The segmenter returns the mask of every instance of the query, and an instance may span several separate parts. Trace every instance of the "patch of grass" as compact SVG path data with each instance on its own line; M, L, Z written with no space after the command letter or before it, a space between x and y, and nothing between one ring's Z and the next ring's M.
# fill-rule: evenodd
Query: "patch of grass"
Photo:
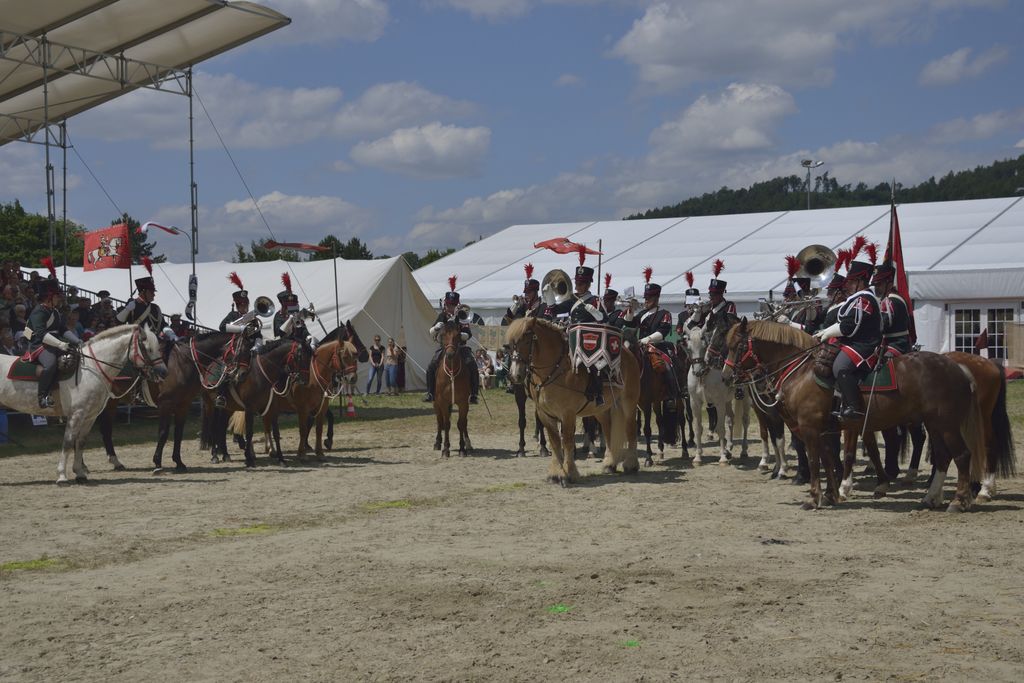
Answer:
M639 648L641 643L637 640L627 640L622 643L622 647L629 648Z
M210 533L211 536L220 537L229 537L270 533L277 531L279 527L261 523L249 526L234 528L219 528L213 529Z
M552 614L562 614L567 613L571 611L572 607L561 603L557 603L546 607L547 611Z
M406 509L414 507L413 501L406 499L397 499L399 500L381 501L371 501L363 504L362 509L366 512L377 512L389 509Z
M488 487L483 490L487 493L492 493L512 491L525 488L529 485L524 482L512 482L514 483L500 484Z
M66 562L57 558L50 558L45 555L37 559L22 561L11 561L0 564L0 573L6 572L25 571L34 571L58 569L66 568L68 566Z

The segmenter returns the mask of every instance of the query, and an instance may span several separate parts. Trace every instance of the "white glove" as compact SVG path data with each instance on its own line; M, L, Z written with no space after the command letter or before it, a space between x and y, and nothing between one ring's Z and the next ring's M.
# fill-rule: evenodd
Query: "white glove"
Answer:
M229 323L224 325L224 331L228 333L235 334L240 334L244 331L245 327L244 325L240 325L236 323Z
M165 339L170 342L175 342L179 339L170 326L164 327L161 333L164 338Z
M78 337L76 333L71 330L64 331L63 337L66 341L77 344L81 344L82 340Z
M836 323L829 327L821 330L814 335L817 338L822 341L827 341L833 338L841 336L840 323Z
M640 344L646 344L650 343L650 339L652 339L648 336L638 340Z
M469 333L463 332L460 333L461 340L462 338L463 343L467 342L470 336Z
M597 308L589 304L584 304L585 309L593 316L597 319L603 319L605 314Z
M291 333L295 325L296 319L295 314L292 314L280 327L283 334L287 335Z
M63 351L67 351L69 347L68 343L56 337L51 333L47 332L44 336L43 341L46 344L58 348Z
M663 341L664 337L661 332L655 331L650 335L646 338L648 343L659 343Z
M429 330L430 336L436 336L444 324L439 322L432 326Z
M777 317L776 318L776 322L787 324L791 322L790 318L785 315L781 315Z
M789 321L789 326L795 329L803 331L805 327L801 324L796 322Z
M627 310L623 316L623 320L631 322L634 318L634 311L631 305Z
M129 316L134 310L136 306L136 300L132 298L126 305L119 313L115 316L118 321L123 323L127 320Z

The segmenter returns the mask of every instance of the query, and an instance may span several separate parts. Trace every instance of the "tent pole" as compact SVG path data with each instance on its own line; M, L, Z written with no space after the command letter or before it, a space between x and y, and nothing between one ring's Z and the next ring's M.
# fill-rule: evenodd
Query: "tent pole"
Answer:
M602 263L603 247L602 249L603 240L599 238L599 248L598 246L599 257L597 273L597 295L599 299L601 296L601 284L602 276L601 271L602 267Z
M338 289L337 266L337 249L336 244L333 247L333 260L334 286L336 305L336 324L339 329L340 327L340 306Z
M66 120L60 123L60 140L62 151L63 180L62 181L62 222L64 262L63 271L63 281L66 289L67 285L68 241L67 208L67 149Z

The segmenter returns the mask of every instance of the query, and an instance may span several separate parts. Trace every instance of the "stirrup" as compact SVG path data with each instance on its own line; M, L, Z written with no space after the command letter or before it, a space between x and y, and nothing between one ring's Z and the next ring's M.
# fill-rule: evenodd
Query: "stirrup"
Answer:
M832 414L841 422L852 422L864 419L866 413L857 410L851 406L843 406L839 411Z
M55 405L52 397L48 394L38 397L38 403L39 407L44 409L51 408Z
M215 408L220 409L225 409L227 403L226 398L222 395L218 395L214 400L213 404Z
M425 396L423 400L423 402L432 402L434 401L434 397L432 393L428 392Z
M477 404L479 403L478 396L474 394L470 396L469 401L472 404Z

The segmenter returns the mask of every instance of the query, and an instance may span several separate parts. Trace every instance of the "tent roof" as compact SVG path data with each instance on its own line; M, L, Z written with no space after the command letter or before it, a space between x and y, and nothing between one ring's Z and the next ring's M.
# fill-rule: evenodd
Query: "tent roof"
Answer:
M457 273L462 301L480 308L506 307L522 289L524 263L533 262L537 280L556 267L570 274L577 263L576 254L564 255L532 248L536 241L562 236L595 249L602 244L602 271L613 273L612 287L621 293L629 286L642 293L644 267L650 265L654 271L652 281L663 285L662 303L680 303L686 286L683 273L693 271L697 288L706 292L713 261L720 258L726 263L721 278L727 281L730 298L737 301L754 301L770 290L781 290L786 277L784 257L812 244L823 244L834 250L849 246L856 235L863 234L884 249L889 229L889 205L878 206L646 220L512 226L413 273L428 297L436 301L447 289L447 276ZM1019 251L1024 242L1024 203L1021 197L909 204L897 206L907 271L934 272L1005 269L1020 269ZM597 256L588 256L587 264L597 267Z
M57 122L141 87L159 87L180 76L180 70L289 24L290 18L254 3L211 0L64 0L60 2L25 2L21 0L0 0L0 145L25 137L44 126L46 121Z

